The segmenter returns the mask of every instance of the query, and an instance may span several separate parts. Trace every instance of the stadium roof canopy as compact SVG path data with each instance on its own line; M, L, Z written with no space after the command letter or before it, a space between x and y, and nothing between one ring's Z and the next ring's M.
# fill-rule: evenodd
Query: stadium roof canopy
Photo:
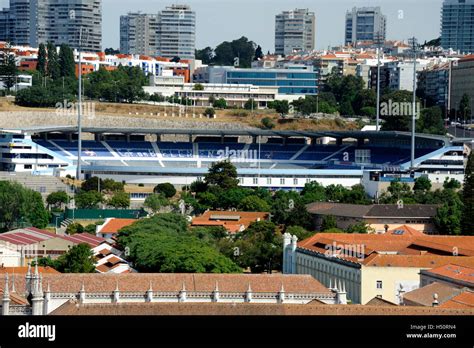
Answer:
M174 128L141 128L83 127L82 131L86 133L99 134L154 134L161 135L166 134L181 135L204 136L252 136L256 137L260 136L269 137L303 137L314 138L329 137L337 139L353 138L358 139L396 138L405 139L411 137L411 133L394 131L382 132L368 131L364 132L360 131L290 131L281 131L254 129L196 129L190 128L186 129ZM51 126L49 127L33 127L18 129L0 129L0 131L7 132L29 134L60 133L77 133L77 127L71 126ZM421 134L417 134L417 138L421 138L438 141L445 143L449 143L449 138L437 135Z

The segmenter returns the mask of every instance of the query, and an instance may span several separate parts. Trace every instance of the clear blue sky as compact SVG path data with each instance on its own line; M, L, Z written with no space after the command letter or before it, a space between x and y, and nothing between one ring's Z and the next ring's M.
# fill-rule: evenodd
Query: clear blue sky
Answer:
M265 52L269 50L273 51L274 43L274 17L278 12L295 8L308 8L316 13L316 48L321 49L329 46L343 43L345 11L355 6L381 6L388 20L387 33L389 39L406 39L414 35L421 41L427 40L438 37L440 32L440 12L442 0L263 0L180 0L179 3L190 4L197 14L197 48L202 48L206 46L214 46L223 41L238 38L244 35L261 45ZM110 47L119 48L119 16L130 11L141 11L147 13L156 13L161 9L176 2L164 0L103 0L103 48ZM8 6L8 0L0 0L1 5ZM403 18L398 18L401 13Z

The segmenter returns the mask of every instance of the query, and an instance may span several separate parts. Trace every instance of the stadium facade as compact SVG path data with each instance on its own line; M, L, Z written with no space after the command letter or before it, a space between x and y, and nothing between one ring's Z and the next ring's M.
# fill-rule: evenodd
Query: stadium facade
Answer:
M83 128L87 140L82 141L82 170L85 177L97 176L133 184L155 184L169 182L177 186L184 186L204 177L212 163L228 159L237 167L240 184L245 187L262 187L272 189L302 189L307 182L318 181L324 185L339 184L348 187L362 182L362 178L370 171L372 180L382 180L381 176L399 176L404 173L408 181L422 175L428 176L434 182L443 182L447 176L462 181L466 151L463 144L441 136L418 134L416 140L416 158L414 171L410 167L410 134L401 132L333 132L241 130L153 129L123 129ZM40 175L75 176L77 163L77 129L73 127L47 127L11 130L0 130L0 171L23 172Z

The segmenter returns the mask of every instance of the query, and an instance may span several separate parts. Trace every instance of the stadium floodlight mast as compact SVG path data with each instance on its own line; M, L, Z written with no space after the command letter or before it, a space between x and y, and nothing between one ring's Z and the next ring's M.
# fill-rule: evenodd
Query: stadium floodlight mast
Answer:
M413 171L415 168L415 139L417 110L416 103L416 96L417 74L416 69L417 65L416 58L417 60L417 55L418 43L416 37L409 38L409 43L412 47L413 55L413 93L412 110L412 114L411 147L411 170Z
M82 25L79 29L78 57L78 151L77 166L76 179L81 181L82 175L82 154L81 156L82 148L82 138L81 140L82 134L82 61L81 63L82 57L82 49L81 51L83 36L82 37L83 29Z
M380 32L377 32L374 37L374 41L377 47L377 85L376 90L377 94L376 99L377 97L376 104L376 131L378 132L380 129L380 74L381 52L383 39L382 36Z

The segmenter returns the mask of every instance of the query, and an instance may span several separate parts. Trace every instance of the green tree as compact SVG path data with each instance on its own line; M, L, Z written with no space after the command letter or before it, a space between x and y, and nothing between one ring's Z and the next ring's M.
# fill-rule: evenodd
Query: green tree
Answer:
M220 161L212 164L207 173L204 177L204 181L207 185L212 186L216 186L223 190L227 190L238 187L239 181L237 177L237 170L235 166L229 161Z
M59 58L58 56L56 47L52 42L48 42L47 45L48 58L47 63L47 70L48 76L54 80L58 79L61 75L59 62Z
M204 90L204 86L202 84L198 83L193 86L193 90L198 91L202 91Z
M213 102L213 107L219 109L226 109L227 107L227 103L225 99L223 98L219 98Z
M321 224L321 228L320 228L322 232L325 232L331 229L337 228L337 222L335 217L331 215L328 215L324 216Z
M164 207L168 206L170 204L169 202L164 195L160 194L153 194L148 196L145 200L144 205L151 210L156 213L157 212Z
M17 183L4 181L0 181L0 229L9 230L19 225L30 225L39 228L44 228L48 225L49 219L49 214L44 205L41 195L37 192L25 188Z
M63 273L95 273L95 263L93 253L88 244L79 244L74 246L65 254L59 257L58 261L59 265L59 271Z
M413 189L415 192L418 191L430 191L432 186L431 181L427 178L428 177L422 176L415 180L415 183Z
M286 100L276 100L272 102L270 102L267 104L268 108L273 109L278 113L283 114L288 114L289 112L289 102Z
M37 70L41 75L41 76L45 76L47 71L47 55L46 46L42 43L40 43L38 51L38 55Z
M372 231L372 230L368 224L366 222L362 221L349 226L346 230L347 233L366 234Z
M50 216L48 212L45 208L42 197L40 193L32 190L25 190L26 198L26 202L25 207L27 220L35 227L40 228L46 228L50 220Z
M53 192L48 195L46 199L46 201L49 206L53 206L57 208L63 207L61 206L69 202L69 197L65 191L56 191L58 192Z
M273 121L270 117L266 117L261 120L261 122L262 126L266 129L273 129L275 127L275 123Z
M180 215L174 214L158 214L149 219L144 219L122 229L118 236L119 242L123 247L127 246L130 250L129 260L133 262L136 269L141 272L182 273L239 273L243 271L233 261L219 252L209 241L201 240L193 234L193 230L189 231L186 219Z
M101 179L97 177L91 177L81 183L81 190L86 191L94 191L98 192L99 191L103 192L102 191L104 187L104 181Z
M124 191L124 183L120 182L118 182L112 179L107 178L103 180L101 180L100 189L101 192L113 193L116 192ZM96 179L89 184L91 189L94 190L93 186L94 182L97 183Z
M205 48L200 50L196 50L195 56L196 60L201 60L203 64L208 65L212 63L214 56L214 51L211 47L207 47Z
M288 233L292 235L295 235L298 239L300 241L304 240L314 235L314 233L309 231L304 228L300 226L290 226L286 228L286 233Z
M158 184L154 189L154 193L158 194L162 194L167 198L171 198L175 196L177 192L174 186L170 183L161 183L163 184Z
M18 73L18 69L16 63L15 55L7 49L0 52L0 78L4 85L7 92L10 92L11 88L15 86Z
M259 45L258 45L255 51L254 58L254 60L259 60L263 58L264 57L262 49L263 48Z
M421 112L420 118L417 122L416 126L417 132L421 133L442 135L446 134L446 130L444 125L443 114L442 109L438 106L432 106L432 107L424 109Z
M276 227L274 223L267 221L259 221L251 224L242 234L240 238L240 242L236 244L242 255L238 258L239 265L245 268L250 268L253 273L260 273L265 271L271 274L273 270L281 270L282 258L281 249L282 251L283 242L281 234L276 231Z
M100 202L101 204L104 200L103 195L99 192L95 191L81 191L80 193L75 196L75 200L76 206L80 209L98 209Z
M252 196L248 196L242 200L239 206L240 209L244 211L257 212L269 212L270 210L270 205L264 200L254 195L250 195Z
M462 234L467 235L474 235L474 154L472 151L468 158L467 165L466 165L464 182L462 194L462 200L463 204L461 226L461 230Z
M459 106L459 115L461 119L465 122L470 118L472 110L471 109L471 104L469 95L465 93L461 98L461 100Z
M463 203L458 193L452 190L444 190L443 195L443 202L442 207L438 208L436 216L434 218L434 222L440 234L453 235L458 235L462 233L461 227L463 211Z
M68 225L66 229L66 233L69 235L79 234L84 232L84 230L85 230L83 225L79 223L72 223Z
M450 179L446 178L443 184L443 187L445 190L448 189L454 190L462 188L461 187L461 183L455 179L453 178Z
M381 116L384 121L381 128L384 131L411 131L411 121L412 117L411 112L411 108L413 96L412 92L404 90L395 91L385 94L381 97L381 104L382 106L380 110ZM392 110L388 110L390 105L410 105L410 113L402 112L401 108L400 106L397 113L393 114Z
M315 202L321 202L326 201L326 191L324 187L316 181L312 181L312 182L305 184L305 185L301 193L302 198L303 202L307 204Z
M252 97L245 102L244 107L247 110L256 110L258 108L258 104Z
M74 55L73 51L68 45L64 44L63 43L60 47L60 51L58 60L60 69L60 76L63 77L75 77L76 75Z
M113 207L117 209L121 208L125 209L130 207L130 195L127 193L123 191L118 191L113 194L113 195L108 201L108 205Z
M213 109L215 108L206 108L204 112L204 115L210 118L213 118L216 114L215 110Z

